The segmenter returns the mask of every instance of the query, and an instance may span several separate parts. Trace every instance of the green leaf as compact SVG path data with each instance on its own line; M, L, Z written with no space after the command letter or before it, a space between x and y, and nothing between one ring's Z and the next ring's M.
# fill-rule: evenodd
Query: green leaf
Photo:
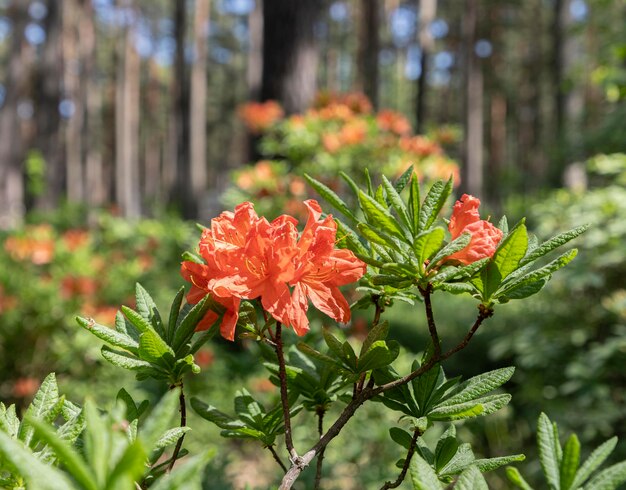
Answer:
M450 425L442 435L437 444L435 451L435 468L438 473L451 461L457 452L459 445L458 441L456 439L456 430L454 425Z
M433 184L425 198L420 210L418 229L415 231L424 231L428 229L436 219L438 215L452 191L453 185L452 179L450 179L445 183L442 181L438 181Z
M505 282L500 289L499 292L506 294L508 291L523 285L529 284L540 280L550 275L554 272L565 266L575 258L578 252L578 249L573 249L563 254L556 259L545 266L524 275L510 282Z
M474 466L471 466L464 470L461 474L454 487L455 490L488 490L487 484L484 478L479 469Z
M414 168L411 164L394 183L393 186L395 190L398 194L401 193L409 182L411 178L414 173Z
M569 490L572 486L580 461L580 443L575 433L568 438L563 450L563 455L560 467L560 478L561 490Z
M66 475L56 468L41 462L18 441L13 439L3 432L0 432L0 454L4 460L10 463L25 480L31 485L33 489L42 490L77 490L77 488Z
M325 342L329 348L332 353L339 359L343 359L344 356L343 351L343 343L332 334L328 328L323 328L322 333L323 331L323 337Z
M174 444L184 435L192 429L187 426L182 427L175 427L167 430L157 441L151 450L158 450L169 446Z
M603 443L594 450L578 470L575 477L572 487L577 489L585 483L585 482L594 471L601 466L604 461L608 458L615 448L617 443L617 437L613 437Z
M399 344L394 341L388 343L383 340L379 340L372 343L372 344L365 354L361 356L358 360L357 366L358 372L362 373L389 365L399 356Z
M357 357L355 352L351 345L347 340L342 345L342 360L347 367L353 371L357 369Z
M606 468L595 476L585 485L584 490L615 490L626 481L626 460Z
M498 294L498 298L501 302L503 300L507 301L513 299L523 299L533 295L541 291L547 282L547 279L544 278L533 282L523 283L516 287L507 290L505 294L499 295Z
M361 191L359 191L359 203L367 219L368 223L375 225L385 232L403 241L408 241L402 229L391 214L373 198Z
M512 455L499 457L480 459L476 459L473 463L482 473L484 473L492 471L510 463L524 461L526 456L523 454L516 454Z
M445 233L444 229L440 227L436 227L431 230L422 233L418 235L413 246L417 260L420 266L436 252L441 248L445 237Z
M480 416L488 415L500 409L509 403L511 399L511 395L507 394L493 395L462 403L444 406L438 406L428 413L428 418L432 420L451 421L465 419Z
M98 486L92 475L90 470L80 456L67 441L60 438L50 426L39 419L26 415L25 420L33 427L38 438L49 446L60 461L63 462L65 468L82 487L91 490L97 490Z
M98 410L90 398L86 399L83 407L86 427L82 437L84 450L84 456L90 468L90 474L95 480L99 488L106 478L111 451L112 435L103 417L101 417Z
M548 484L557 490L560 490L560 468L561 460L559 456L560 450L560 444L558 440L558 430L556 424L551 423L549 419L545 413L541 413L539 417L537 431L537 440L540 463Z
M142 333L149 330L154 330L154 329L151 323L140 315L139 313L128 307L123 305L120 309L129 321Z
M138 370L142 368L149 368L153 366L149 362L141 360L130 354L124 351L117 351L112 349L106 345L102 345L101 352L102 356L108 361L116 366L131 370Z
M172 303L170 310L169 316L168 323L165 333L165 340L171 345L178 320L178 319L182 303L184 296L185 290L184 286L179 289Z
M76 317L76 320L79 325L102 340L112 345L122 348L131 352L137 355L139 344L134 339L129 336L97 323L92 319L87 319L80 317Z
M347 248L356 254L363 256L369 256L370 254L369 250L362 244L354 230L353 230L340 220L336 219L334 220L337 225L337 232L336 239L337 245L343 248Z
M419 225L421 202L419 184L417 177L413 172L411 182L409 197L409 214L411 218L412 222L412 227L413 235L417 236L421 230ZM410 170L413 171L412 165Z
M202 490L201 480L204 473L203 469L213 456L214 451L208 451L185 461L185 463L177 465L171 473L159 479L151 488L151 490Z
M533 488L527 483L518 470L514 467L506 467L506 473L508 480L518 488L522 490L533 490Z
M209 295L208 295L203 298L185 315L176 328L171 346L173 350L176 354L180 355L183 351L182 347L187 344L193 335L194 332L197 325L211 307L215 306L215 301L211 299Z
M361 234L365 238L372 243L380 245L386 248L391 248L399 252L402 252L402 249L399 244L397 240L383 232L375 229L366 223L358 223L357 228Z
M386 340L389 330L389 325L387 321L384 321L375 325L371 329L363 342L360 352L360 357L364 354L369 350L373 343L379 340Z
M128 445L119 457L112 469L108 472L105 485L105 490L116 490L120 488L130 488L138 477L139 478L145 469L146 454L144 449L138 441L135 441Z
M307 181L315 191L331 205L345 216L354 221L358 221L352 211L344 201L332 190L324 184L305 173L304 176Z
M245 388L237 391L234 401L235 410L240 419L247 423L254 428L262 431L263 429L262 423L265 412L264 408L254 399L248 391Z
M314 349L307 344L303 342L299 342L296 346L299 351L308 356L323 362L334 366L338 366L339 364L335 359L320 352Z
M154 408L139 431L139 439L143 444L146 449L150 450L154 449L157 443L166 432L170 428L174 418L178 412L180 389L174 389L167 392Z
M218 410L216 407L208 405L197 398L191 398L191 405L195 412L203 418L213 423L223 429L237 429L244 426L242 422Z
M515 370L514 366L495 370L472 377L459 385L457 393L436 406L439 407L447 406L474 400L483 395L492 391L501 386L511 378Z
M411 482L414 490L441 490L444 488L440 482L435 472L429 464L417 454L415 454L412 459L410 465Z
M429 271L438 264L441 260L450 255L463 249L470 243L471 239L471 233L464 232L445 246L439 250L435 256L431 260L426 270Z
M141 334L138 354L141 359L157 364L169 371L173 365L175 354L173 350L169 346L154 330L147 330Z
M50 373L43 381L32 402L28 408L25 415L25 419L39 419L43 419L46 415L55 405L59 399L59 394L55 373ZM33 434L33 427L25 420L21 424L19 430L18 437L27 447L31 445Z
M510 273L517 269L520 264L521 259L525 256L528 246L528 235L524 220L521 220L507 236L500 243L493 257L493 262L500 273L501 279L505 279Z
M403 447L408 450L411 444L412 439L412 435L407 431L398 427L393 427L389 429L389 433L392 440Z
M433 367L421 375L411 381L413 389L414 397L419 407L420 414L424 415L427 413L432 396L437 387L438 381L443 380L443 371L439 364L435 364ZM415 371L419 366L415 362L410 370Z
M402 222L406 226L407 230L411 230L412 227L410 218L405 204L403 200L398 192L395 188L383 174L382 179L382 183L384 187L387 200L391 205L396 212Z
M198 335L193 338L193 342L189 350L190 354L195 354L202 346L216 335L219 329L213 326L207 330L201 331Z
M546 241L526 255L520 262L520 266L523 266L532 262L561 246L582 234L588 229L590 225L586 224L560 234Z
M139 314L146 319L151 322L153 327L160 336L165 337L165 330L161 318L154 301L147 291L138 283L136 283L136 307Z

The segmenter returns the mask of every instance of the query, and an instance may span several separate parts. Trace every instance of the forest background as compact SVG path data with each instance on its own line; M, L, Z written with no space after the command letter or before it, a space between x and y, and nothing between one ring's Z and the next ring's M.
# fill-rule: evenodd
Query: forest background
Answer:
M234 187L234 172L261 158L258 134L251 134L238 115L245 101L277 100L287 115L306 113L319 93L363 92L376 110L391 109L407 117L416 134L452 134L445 151L460 164L460 189L481 197L497 218L504 208L515 216L529 215L530 228L542 238L588 221L595 227L578 242L582 257L538 299L521 312L512 305L494 327L490 339L478 336L476 349L460 356L458 370L518 364L511 410L488 426L469 429L487 455L530 447L535 418L541 409L592 444L614 434L626 436L623 363L626 355L626 291L624 287L626 222L626 144L624 121L626 114L626 2L619 0L345 0L194 0L1 0L0 5L0 227L3 246L0 255L0 398L25 405L47 372L56 370L68 393L79 397L90 391L105 401L120 377L102 362L96 347L71 325L75 313L106 315L132 294L134 280L140 280L162 302L182 284L177 272L181 252L194 242L193 220L205 224L225 207L221 197ZM196 381L198 393L210 393L216 404L231 394L218 380L234 376L263 391L262 371L245 345L227 346L217 343L204 351L209 380ZM245 445L235 445L213 463L226 482L238 488L246 482L263 486L263 460ZM386 434L373 434L370 446L347 441L336 449L346 464L333 470L339 488L350 488L353 473L370 451L375 455ZM398 312L394 335L410 348L416 327ZM466 320L454 315L463 308L448 308L444 322L451 331ZM374 464L361 474L362 482L375 481L381 469ZM254 474L236 474L242 457L261 461L247 468ZM211 428L206 429L212 445L222 444ZM377 161L364 161L360 165L375 168ZM144 388L145 396L159 397ZM196 444L207 444L198 434Z

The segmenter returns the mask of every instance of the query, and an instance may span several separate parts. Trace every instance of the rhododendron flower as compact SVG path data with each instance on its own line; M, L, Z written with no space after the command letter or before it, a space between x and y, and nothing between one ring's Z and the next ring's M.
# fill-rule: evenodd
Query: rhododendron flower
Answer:
M503 235L502 231L486 220L481 220L478 210L480 203L479 199L470 195L465 194L455 203L448 227L453 240L457 238L463 233L469 233L471 237L470 243L463 249L445 258L445 260L453 260L465 265L470 264L484 258L493 256L498 245Z
M263 309L286 326L293 326L298 335L302 335L309 329L306 314L309 297L316 307L336 320L344 322L350 318L349 307L337 287L358 280L365 272L366 265L348 251L335 249L336 225L330 216L320 220L321 210L317 202L312 200L304 202L309 210L309 219L302 235L298 237L297 220L290 216L282 215L270 223L264 218L257 216L251 203L246 202L236 207L234 213L226 212L211 221L211 227L203 231L198 250L206 263L183 262L180 274L193 285L186 300L193 305L208 294L226 308L219 331L226 339L233 340L241 299L260 299ZM206 329L216 321L217 314L209 311L197 329Z

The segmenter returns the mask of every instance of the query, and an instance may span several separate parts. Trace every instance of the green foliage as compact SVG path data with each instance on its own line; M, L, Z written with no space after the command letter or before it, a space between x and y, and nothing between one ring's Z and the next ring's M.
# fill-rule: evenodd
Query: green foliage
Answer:
M539 417L537 432L537 444L541 466L546 482L551 489L558 490L582 489L587 490L617 490L626 480L626 461L619 462L602 470L598 470L615 448L617 441L616 436L603 443L592 452L581 466L580 461L580 444L575 433L568 438L564 447L561 446L557 424L552 422L543 412ZM532 490L530 486L517 470L513 468L507 468L507 476L510 482L522 490Z
M197 342L198 337L205 343L217 330L212 328L208 334L201 334L194 337L196 326L211 307L219 309L218 305L208 296L192 307L180 310L184 289L179 290L172 304L169 316L170 323L164 325L153 299L141 285L136 284L136 297L137 311L124 306L117 315L115 324L116 330L97 324L93 319L76 318L78 324L109 344L125 350L115 350L106 345L102 349L102 354L105 359L116 366L135 371L137 379L153 378L159 380L167 380L170 385L178 385L187 372L199 373L201 368L194 362L192 350L200 348Z
M51 373L43 383L21 421L16 415L15 404L7 407L0 403L0 482L3 487L13 488L60 489L89 489L93 490L134 489L137 482L152 483L164 474L164 469L170 460L157 466L156 462L166 448L176 442L181 432L186 432L188 428L171 428L177 404L177 392L169 392L138 427L139 418L147 403L137 406L127 392L120 390L117 404L110 413L101 413L89 398L81 408L59 395L55 375ZM209 459L201 454L188 469L187 465L175 470L168 478L158 480L158 488L200 488L200 482L182 484L182 478L176 474L188 476L191 468L197 475Z

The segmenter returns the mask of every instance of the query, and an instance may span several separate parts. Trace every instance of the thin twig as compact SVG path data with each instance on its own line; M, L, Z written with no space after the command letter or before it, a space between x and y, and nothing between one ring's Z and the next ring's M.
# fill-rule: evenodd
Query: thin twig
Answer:
M183 388L183 383L181 380L179 385L180 389L180 393L179 397L180 411L181 416L180 421L180 427L186 427L186 406L184 393ZM172 469L177 459L182 446L185 435L184 433L178 440L176 445L170 462L167 469L167 473L171 472Z
M272 444L271 446L266 446L273 456L274 459L279 465L283 470L285 474L288 471L287 468L282 461L279 456L276 452Z
M366 387L351 400L337 419L315 445L298 460L297 464L292 465L282 480L279 490L290 490L302 471L340 432L361 405L366 401L384 392L405 384L428 371L438 363L465 348L483 321L493 315L493 310L480 304L478 317L470 330L459 344L445 353L437 357L433 356L418 369L401 378L375 388L372 376Z
M322 470L325 451L325 447L320 450L317 456L316 473L314 486L314 490L319 490L322 476ZM326 409L319 407L316 412L318 416L318 433L321 439L323 435L323 420Z
M434 318L431 300L432 288L430 282L425 288L419 287L419 290L423 297L430 336L433 344L435 358L439 358L441 354L441 346Z
M292 463L297 462L298 456L293 445L289 406L287 388L287 379L282 338L282 326L280 322L277 322L275 336L276 350L279 366L280 391L285 427L285 444Z
M406 476L412 458L416 448L418 438L421 434L417 428L413 434L402 469L397 479L393 482L388 481L382 486L380 490L385 490L393 488L397 488L403 481Z
M441 360L445 360L454 354L463 349L468 345L473 336L480 326L484 320L493 316L493 309L480 304L478 308L479 310L479 314L474 324L461 342L441 356Z

